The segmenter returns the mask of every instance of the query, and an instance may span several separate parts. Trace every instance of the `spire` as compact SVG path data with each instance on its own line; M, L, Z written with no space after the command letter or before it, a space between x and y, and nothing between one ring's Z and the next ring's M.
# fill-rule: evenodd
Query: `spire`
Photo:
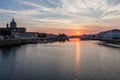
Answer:
M7 22L6 27L7 28L9 28L9 24Z

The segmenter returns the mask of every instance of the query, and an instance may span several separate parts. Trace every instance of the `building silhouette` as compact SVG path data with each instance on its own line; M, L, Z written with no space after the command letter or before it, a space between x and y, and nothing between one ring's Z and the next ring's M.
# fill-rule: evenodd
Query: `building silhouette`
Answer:
M2 39L11 39L12 38L19 39L22 38L20 39L25 38L23 39L28 38L37 38L38 36L38 32L26 32L26 28L24 27L17 27L17 23L15 22L14 17L11 22L10 23L10 24L7 23L5 28L0 28L0 37L3 37L1 38L0 39L4 38ZM9 27L9 25L10 25L10 26Z
M17 28L17 25L15 21L14 22L14 17L10 23L10 28L12 29Z
M15 35L19 33L19 34L22 33L26 33L26 28L24 27L17 27L17 23L15 22L14 17L10 23L10 27L8 23L7 23L5 28L0 28L0 35L4 36L5 38L14 36Z

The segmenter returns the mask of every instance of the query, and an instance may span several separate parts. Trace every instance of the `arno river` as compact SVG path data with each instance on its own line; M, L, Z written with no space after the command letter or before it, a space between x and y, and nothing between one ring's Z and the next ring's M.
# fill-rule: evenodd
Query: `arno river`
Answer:
M80 41L76 39L77 40L61 43L57 42L53 43L49 43L41 44L43 43L37 44L30 44L19 46L4 49L0 49L0 80L120 80L120 50L119 48L105 47L107 46L98 45L98 41Z

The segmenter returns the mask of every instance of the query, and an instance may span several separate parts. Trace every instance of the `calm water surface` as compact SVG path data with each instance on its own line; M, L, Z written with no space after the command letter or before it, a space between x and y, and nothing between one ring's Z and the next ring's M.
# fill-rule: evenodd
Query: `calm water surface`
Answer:
M120 80L120 49L113 48L100 45L96 44L99 42L95 41L81 41L75 40L77 41L73 41L62 43L58 43L38 44L31 44L14 47L7 49L0 49L0 80Z

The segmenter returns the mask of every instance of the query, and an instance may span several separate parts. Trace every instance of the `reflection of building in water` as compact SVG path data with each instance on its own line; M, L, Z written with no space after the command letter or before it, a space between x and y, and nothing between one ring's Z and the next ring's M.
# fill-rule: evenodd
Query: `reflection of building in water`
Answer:
M9 80L10 78L9 77L14 75L14 73L16 65L16 58L17 54L16 53L16 49L12 48L8 48L10 49L1 49L0 56L1 57L0 60L1 61L0 66L0 80ZM6 76L7 76L7 77L6 78Z
M24 62L25 58L26 48L27 48L25 44L24 46L20 46L9 48L1 49L0 52L0 80L9 80L10 79L15 80L19 80L15 78L17 78L16 75L18 75L16 71L17 70L21 69L17 66L19 66L19 63Z

